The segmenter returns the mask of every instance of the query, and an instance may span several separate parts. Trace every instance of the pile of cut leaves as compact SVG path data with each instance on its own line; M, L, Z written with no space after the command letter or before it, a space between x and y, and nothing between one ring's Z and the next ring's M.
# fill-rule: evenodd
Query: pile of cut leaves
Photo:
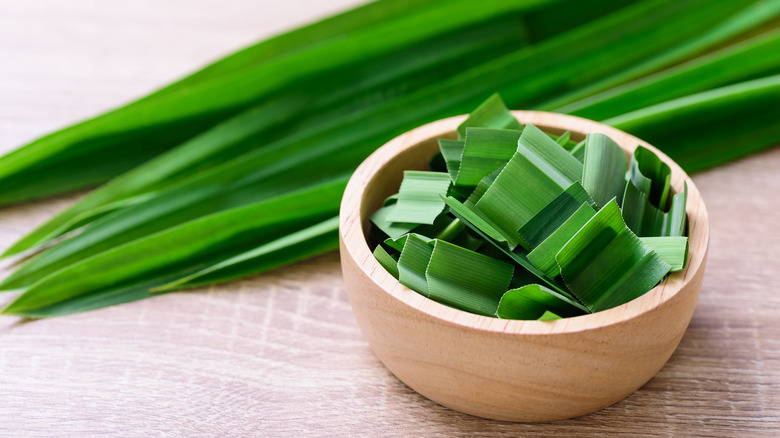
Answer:
M400 187L371 218L374 236L381 240L373 255L402 284L438 302L476 314L509 319L532 319L549 320L607 310L641 296L665 278L668 273L684 269L687 257L686 212L687 188L674 195L670 186L671 170L655 153L639 145L629 160L619 145L603 134L589 134L579 143L570 142L570 131L558 136L549 135L531 124L522 126L495 95L479 107L458 128L459 140L439 140L440 152L430 162L430 171L406 170Z

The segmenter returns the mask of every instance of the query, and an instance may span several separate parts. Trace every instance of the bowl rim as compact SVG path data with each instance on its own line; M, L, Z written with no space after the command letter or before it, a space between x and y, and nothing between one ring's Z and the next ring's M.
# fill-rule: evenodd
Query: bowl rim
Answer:
M522 320L508 320L474 314L449 307L434 301L402 285L380 265L373 255L365 238L361 209L367 189L374 182L373 177L397 155L426 141L451 135L466 116L456 116L435 121L402 134L385 144L364 160L349 180L341 203L339 231L342 253L352 258L362 273L388 295L409 307L442 322L482 331L515 335L543 335L573 333L611 326L631 320L658 308L673 298L691 282L704 267L709 241L709 221L705 205L697 188L689 176L665 154L646 142L613 127L575 116L537 111L511 111L523 125L531 123L542 129L569 130L574 134L601 133L609 136L625 150L631 153L640 145L656 153L672 169L671 185L679 193L685 183L689 189L687 206L689 246L688 263L684 270L670 274L664 281L643 295L625 304L600 312L550 321Z

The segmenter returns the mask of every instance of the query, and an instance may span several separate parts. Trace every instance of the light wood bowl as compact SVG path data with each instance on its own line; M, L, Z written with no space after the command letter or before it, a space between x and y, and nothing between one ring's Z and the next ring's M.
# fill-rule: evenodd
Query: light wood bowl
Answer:
M385 144L361 164L346 187L340 213L340 250L343 275L351 306L363 334L378 357L396 377L427 398L464 413L497 420L532 422L560 420L590 413L621 400L650 380L670 358L689 324L700 292L709 242L709 225L706 210L696 186L677 164L649 144L612 127L576 117L544 112L514 111L522 124L531 123L552 134L572 130L572 138L578 142L588 133L605 133L630 154L640 144L657 153L672 169L672 187L679 192L687 182L690 251L686 270L674 273L648 293L622 306L593 314L547 322L506 320L481 316L447 307L403 286L376 261L367 242L370 215L379 208L386 197L397 192L405 169L426 169L429 158L438 151L437 138L456 138L455 130L465 116L444 119L410 131Z

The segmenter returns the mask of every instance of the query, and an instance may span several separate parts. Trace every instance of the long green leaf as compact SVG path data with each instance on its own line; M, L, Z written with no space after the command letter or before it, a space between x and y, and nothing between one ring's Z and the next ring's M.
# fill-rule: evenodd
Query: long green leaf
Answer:
M322 222L292 233L220 262L163 286L154 289L153 292L173 290L222 283L255 274L338 249L338 217L333 217Z
M445 85L438 85L417 93L412 93L413 98L405 99L400 99L396 103L398 109L405 105L408 111L408 104L424 102L432 104L430 108L418 110L414 115L418 121L425 117L434 117L434 113L439 116L444 115L449 111L454 111L454 108L462 107L484 95L485 88L480 88L479 84L471 89L463 95L453 99L431 99L431 97L443 94L442 91L446 91L450 86L454 86L458 84L463 85L468 80L475 79L477 73L480 73L480 80L484 83L486 78L491 85L499 87L500 89L506 87L507 91L517 93L510 102L516 102L525 99L526 102L531 102L539 97L541 93L547 92L552 93L548 88L541 86L539 82L529 81L519 81L511 86L506 85L507 77L502 78L498 76L493 76L499 80L492 82L489 81L491 72L496 72L512 64L508 62L510 56L497 62L489 63L491 68L477 68L465 71L452 80L445 81ZM637 18L638 28L649 25L648 23L658 19L661 14L653 15L655 11L648 8L651 3L655 3L657 5L663 2L657 1L658 2L643 2L642 7L630 8L619 13L607 20L603 20L596 24L584 26L583 29L588 29L588 31L601 30L608 28L607 24L616 24L617 22L615 17L619 16L623 18L633 16ZM556 53L549 47L560 48L564 45L557 46L554 44L560 44L563 40L571 43L577 41L576 37L581 37L588 33L583 30L578 30L564 37L557 39L555 43L544 44L524 52L527 53L532 53L536 56L542 56L539 54L553 55ZM670 27L664 28L665 23L654 22L657 26L652 28L653 32L657 32L669 31ZM658 53L653 51L661 50L662 44L653 45L657 41L652 41L648 46L652 46L647 53ZM623 62L631 62L631 58L627 60L615 58L619 60L610 68L620 69L620 65L628 65ZM188 217L191 213L197 218L198 211L189 210L181 217ZM575 52L579 49L576 44L569 44L569 52ZM702 6L694 2L685 3L684 7ZM512 62L522 59L528 61L523 57L519 57L515 56L510 58ZM545 80L549 79L560 80L555 78L555 75L550 75L545 72L546 76ZM530 63L525 65L533 65L532 70L538 66L544 64L544 61L537 64ZM213 197L224 196L224 192L214 192ZM525 91L531 91L531 93L523 94L521 99L521 94L517 91L521 89ZM193 203L188 206L183 205L182 208L191 209L196 201L192 201ZM661 42L669 43L670 40L662 40L667 37L663 34L663 38L657 40ZM691 23L691 28L704 25L700 23ZM598 48L606 50L614 49L605 45ZM412 123L413 116L406 119L406 123ZM565 66L568 68L575 63L570 62ZM122 238L132 239L134 236L125 236ZM657 35L650 35L652 32L647 32L650 38ZM619 38L614 35L610 35L610 38ZM384 111L388 107L379 107ZM683 32L688 32L690 29L686 28ZM583 65L575 65L575 67L583 67ZM386 117L385 120L392 119L392 117ZM246 198L245 202L249 202L250 198ZM615 49L613 53L619 52L619 50ZM481 75L487 71L487 76ZM620 40L618 39L613 39L612 42ZM601 74L606 74L604 69ZM541 74L537 79L541 80ZM675 36L680 37L682 33ZM637 14L642 11L644 14ZM618 70L608 70L612 72ZM559 86L563 82L558 82ZM85 252L84 256L89 256ZM604 32L606 35L610 32ZM594 47L599 46L596 43ZM402 126L399 123L397 127ZM633 50L638 51L635 47ZM633 51L630 55L634 55ZM449 109L441 109L445 107ZM543 59L539 58L540 62ZM98 250L95 254L100 252ZM432 110L431 108L437 108Z
M537 56L541 59L549 59L550 55L546 52L551 51L554 53L556 49L565 47L567 51L571 50L570 40L577 40L584 36L581 34L593 34L593 32L599 32L610 26L617 26L618 24L612 16L608 19L603 20L603 25L601 22L595 23L591 26L587 26L587 32L586 30L575 32L577 35L567 36L569 35L563 36L555 44L551 43L545 46L545 50L539 49L541 50L527 53L533 57ZM626 17L640 17L645 20L648 16L646 6L633 8L619 14L622 18L625 14ZM490 71L488 67L495 68L500 68L496 71L504 71L505 66L503 60L501 62L495 63L496 65L485 66L475 69L474 73L479 75L475 76L477 77L483 76L484 70ZM453 79L453 87L460 87L459 83L465 80L470 80L473 75L465 73ZM436 87L431 91L437 96L447 95L447 93L442 93L441 87ZM527 56L516 56L518 62L526 61ZM422 101L430 102L430 98L426 96L421 96ZM392 117L383 117L383 121L392 120ZM416 106L406 104L404 108L414 107ZM495 85L490 86L494 86L499 85L488 80L487 82ZM523 62L523 65L528 65L527 63ZM510 61L508 57L506 61ZM516 61L513 58L512 61ZM411 100L415 100L413 97ZM441 86L446 86L446 84Z
M396 0L392 2L371 2L312 24L301 27L245 48L216 62L141 99L141 101L150 100L164 94L171 94L198 84L221 78L267 61L286 56L336 38L341 38L354 32L380 23L395 19L417 9L426 8L440 0Z
M606 120L604 122L631 133L655 145L661 145L664 152L690 173L718 165L776 145L780 140L780 127L776 115L776 109L780 101L780 74L691 95L659 104Z
M90 211L103 209L119 200L166 188L201 171L218 165L250 150L270 144L282 137L362 110L367 106L375 106L420 86L439 81L454 64L460 67L478 64L483 61L507 52L521 41L521 32L515 22L502 19L460 31L454 35L446 35L350 70L349 74L340 76L332 82L332 86L320 91L313 89L298 89L262 104L232 118L108 183L53 218L7 250L5 255L14 254L46 241L84 223L74 220L84 215L95 217Z
M472 13L470 3L464 0L433 3L430 8L417 8L386 21L382 20L350 34L349 38L337 38L256 65L252 65L230 74L137 103L42 138L4 157L0 162L0 184L7 188L0 201L7 203L95 184L132 167L200 132L228 116L235 114L286 88L297 87L307 80L322 84L322 75L343 68L349 70L350 65L414 45L429 38L509 13L531 10L552 0L497 1L490 0L476 13ZM84 170L60 179L59 187L49 175L57 169L54 165L70 164L69 173L78 168ZM91 159L98 159L99 166L84 165ZM109 154L116 164L107 167ZM134 143L135 147L122 149L121 145ZM132 155L125 159L121 154Z
M734 38L749 32L780 17L780 7L775 0L756 0L739 3L735 2L709 2L713 9L701 7L698 12L690 13L688 22L689 26L695 26L702 22L709 22L708 26L700 28L698 32L689 38L681 39L673 48L642 60L616 74L545 103L541 109L554 109L566 111L558 107L625 83L629 81L678 63L685 59L716 48ZM692 3L682 1L668 8L680 7L684 8ZM728 15L721 15L728 10Z
M207 264L239 254L280 233L289 233L337 213L333 200L337 206L347 179L342 177L313 188L273 199L266 202L205 217L128 243L66 267L34 284L4 309L3 314L23 314L73 298L95 294L127 284L137 283L142 278L163 275L203 264Z
M780 57L775 56L780 50L780 31L775 30L698 58L658 73L637 80L555 109L554 110L596 120L602 120L669 100L754 78L761 75L778 73L780 69ZM780 12L780 2L764 2L764 4L774 3L776 9Z
M23 309L16 309L9 313L18 316L32 319L54 317L83 312L155 297L167 292L155 293L149 291L153 288L187 275L196 269L191 267L178 272L159 275L147 275L137 282L112 287L110 286L93 293L66 298L48 305Z
M532 101L542 93L562 92L562 85L569 81L567 88L576 87L599 76L617 71L649 53L662 53L669 45L687 39L699 29L706 28L750 3L746 0L732 2L726 7L711 8L705 1L676 2L674 8L658 7L669 1L644 1L635 7L629 7L601 20L564 34L540 45L532 54L545 62L534 63L524 59L530 52L521 51L496 63L487 63L483 68L472 71L477 75L472 92L479 93L489 84L493 91L497 88L510 98L510 103L516 104L521 100ZM88 123L89 129L82 127L55 135L55 139L42 139L42 149L55 152L67 148L73 151L99 147L107 147L120 140L131 142L150 134L149 128L172 133L177 123L202 129L209 125L188 119L189 115L223 118L226 111L237 111L250 96L257 96L246 88L266 87L253 68L240 72L247 81L240 81L232 77L219 87L208 81L203 90L187 89L188 94L176 93L154 101L154 111L149 110L142 104L132 107L130 112L109 115L96 125ZM102 143L86 138L93 146L72 148L72 144L80 142L85 135L98 136L102 132L120 128L128 132L139 123L151 127L133 130L135 137L128 139L103 137ZM694 9L702 19L681 26L682 16ZM584 54L598 49L605 58L615 61L611 65ZM344 48L333 44L313 51L319 55L329 51L337 52ZM301 65L308 65L312 52L308 51L293 60ZM616 32L624 22L632 22L630 36ZM275 69L285 70L285 63L277 63L263 68L265 73ZM573 60L592 61L601 68L589 69ZM542 81L523 80L528 74L537 75ZM572 82L570 71L580 73L578 82ZM516 7L521 9L535 6L524 2ZM238 94L224 91L221 87L242 91ZM523 84L513 89L504 89L508 84ZM37 155L31 148L19 154ZM526 69L518 70L512 64L519 62ZM552 75L548 72L554 65L558 74ZM374 27L367 33L374 34L379 31ZM414 36L404 36L400 39L406 41ZM555 56L558 50L567 57ZM619 40L626 44L609 44ZM340 54L343 60L350 54ZM582 71L588 71L590 75L582 75ZM425 11L420 17L433 12ZM583 45L581 41L588 41L588 46ZM20 163L19 170L27 164ZM226 108L221 113L217 108ZM131 116L134 111L139 117Z

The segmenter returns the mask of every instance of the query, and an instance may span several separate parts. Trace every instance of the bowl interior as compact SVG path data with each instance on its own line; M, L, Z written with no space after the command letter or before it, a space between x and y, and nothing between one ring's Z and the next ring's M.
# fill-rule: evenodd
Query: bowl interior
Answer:
M438 138L456 139L456 129L463 117L450 118L426 125L397 138L381 148L364 162L347 188L345 195L359 201L359 207L349 212L342 205L342 215L360 212L354 223L358 223L362 244L359 260L365 260L365 271L390 294L425 313L459 324L475 326L485 330L521 333L553 333L585 330L632 318L663 303L680 290L702 265L709 239L706 210L696 187L682 169L667 156L645 142L609 126L576 117L550 113L517 111L513 112L523 124L532 123L547 133L558 134L570 130L574 141L583 140L586 134L599 132L609 136L623 148L629 157L639 144L653 151L672 168L672 189L679 193L687 185L689 194L687 203L689 246L688 262L685 270L670 274L666 280L642 296L628 303L602 312L549 322L529 321L510 321L476 315L450 308L426 298L400 285L397 280L384 270L372 256L371 251L377 242L372 242L370 236L371 225L369 219L372 213L379 208L387 197L397 192L405 170L426 170L431 157L438 152Z

